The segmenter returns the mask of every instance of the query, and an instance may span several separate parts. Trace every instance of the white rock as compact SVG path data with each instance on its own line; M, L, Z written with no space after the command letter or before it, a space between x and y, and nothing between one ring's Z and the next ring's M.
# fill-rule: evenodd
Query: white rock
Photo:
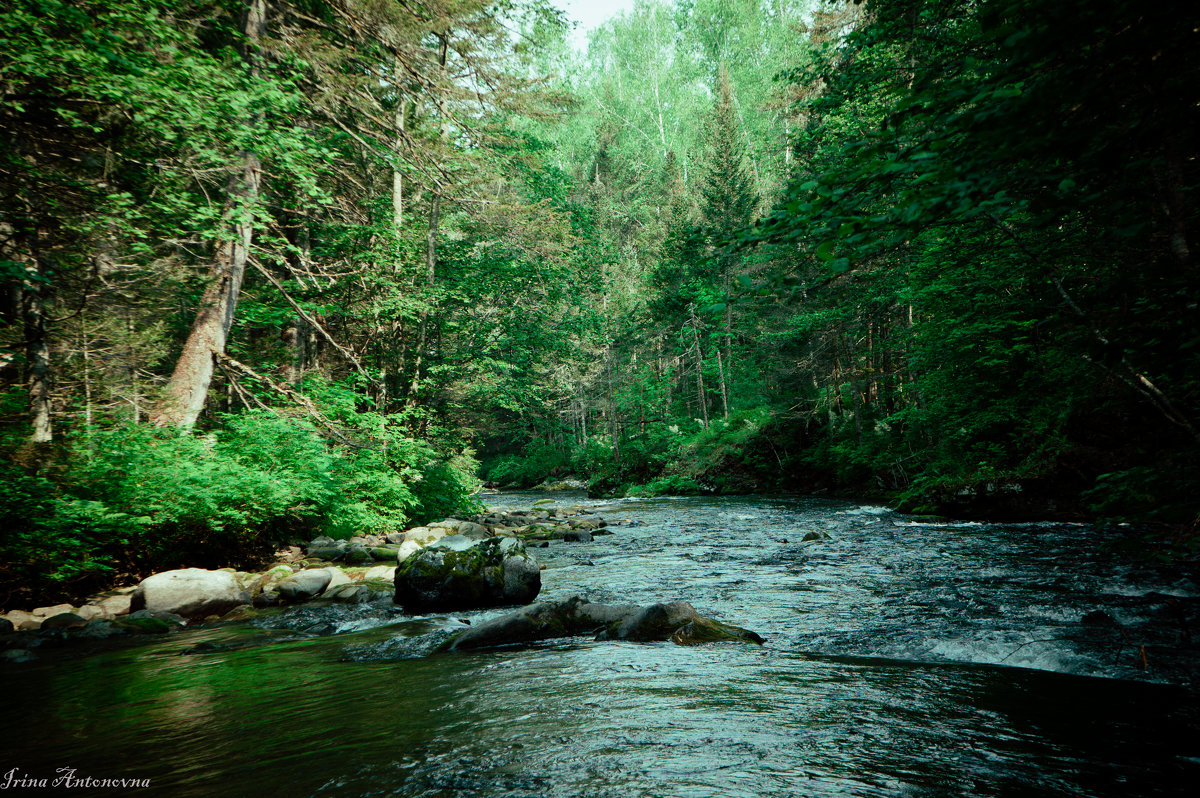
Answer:
M333 577L332 571L341 569L324 568L320 569L308 569L280 581L277 586L280 596L288 601L306 600L319 594L328 586Z
M27 630L35 630L40 628L41 624L44 619L40 617L35 617L32 613L21 610L13 610L4 615L13 625L14 629L18 631Z
M227 571L210 571L202 569L188 568L155 574L142 581L132 596L131 610L136 611L144 608L153 612L167 612L190 618L205 617L211 615L223 615L238 605L250 603L251 598L238 582L234 573Z
M328 594L342 585L348 584L353 581L344 571L339 568L331 568L325 569L331 572L331 578L325 589L322 594Z
M394 580L394 575L397 567L381 566L371 568L363 575L363 579L367 580L374 579L380 579L390 581Z
M85 604L75 611L75 614L87 621L90 621L96 618L109 617L105 610L99 606L92 604Z
M422 545L416 541L412 540L407 540L399 546L397 558L398 563L402 563L410 556L421 549Z
M114 617L118 617L128 614L131 610L132 594L124 594L106 597L95 602L96 606L100 608L105 614Z
M418 527L405 532L405 543L414 542L420 546L426 546L452 533L447 528L440 528Z

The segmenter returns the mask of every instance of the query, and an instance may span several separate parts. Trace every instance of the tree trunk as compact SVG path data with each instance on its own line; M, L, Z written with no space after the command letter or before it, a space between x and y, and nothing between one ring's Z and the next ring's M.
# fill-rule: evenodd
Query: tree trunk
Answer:
M259 196L262 165L253 152L244 152L235 174L230 179L224 211L225 236L218 242L210 275L210 282L202 297L194 323L165 390L164 399L154 414L153 423L158 427L175 426L190 428L194 425L205 404L214 369L214 357L224 354L227 337L232 325L253 234L253 208ZM244 56L251 66L252 75L257 73L255 49L265 26L266 0L248 0L243 21L243 31L249 46Z
M31 443L49 443L53 438L51 415L50 369L49 347L45 321L45 313L36 253L28 268L33 280L29 281L22 291L21 302L28 374L29 400L32 426Z
M716 351L717 359L719 382L723 406L723 414L726 421L729 417L729 406L728 395L722 356L719 346Z

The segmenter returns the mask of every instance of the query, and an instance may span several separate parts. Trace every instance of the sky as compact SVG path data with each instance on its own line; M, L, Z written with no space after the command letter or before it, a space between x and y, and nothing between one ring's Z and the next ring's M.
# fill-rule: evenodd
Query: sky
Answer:
M596 28L621 11L633 9L635 0L551 0L552 4L564 10L570 19L579 23L572 34L572 41L575 49L581 52L586 50L587 33Z

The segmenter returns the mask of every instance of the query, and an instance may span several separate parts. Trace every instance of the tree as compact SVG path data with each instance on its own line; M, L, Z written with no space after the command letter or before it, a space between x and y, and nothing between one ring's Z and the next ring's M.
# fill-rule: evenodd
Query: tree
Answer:
M253 237L254 221L260 190L262 164L257 154L249 149L242 152L227 187L222 229L218 234L208 286L201 298L195 321L164 391L164 398L153 419L155 426L193 427L205 404L215 365L215 359L225 353L226 340L232 326ZM260 77L258 48L266 25L268 9L266 0L246 0L240 30L244 37L242 54L251 83ZM255 119L234 122L253 126Z

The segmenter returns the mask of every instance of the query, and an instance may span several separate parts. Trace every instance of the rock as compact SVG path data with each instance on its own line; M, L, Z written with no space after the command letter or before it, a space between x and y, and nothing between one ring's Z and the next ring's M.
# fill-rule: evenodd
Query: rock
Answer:
M804 542L820 540L830 540L831 536L824 532L815 530L807 532L800 541Z
M750 641L761 644L763 639L751 631L728 625L700 616L688 602L677 601L671 603L650 605L639 610L619 623L611 626L597 639L616 639L640 641L671 640L681 645L734 640Z
M280 581L277 586L280 597L288 601L301 601L309 599L321 593L329 584L333 576L332 571L335 569L324 568L305 570Z
M115 617L126 615L131 612L132 595L130 594L108 596L97 601L95 605L99 608L107 615Z
M400 546L397 552L397 565L401 564L413 554L422 548L421 544L414 540L405 540Z
M322 595L327 594L332 590L340 586L349 584L353 581L345 572L337 568L326 569L330 572L330 580L324 589Z
M34 661L38 658L35 653L25 649L11 649L4 652L1 656L7 661L18 664Z
M132 596L130 609L136 611L146 609L156 613L170 613L187 618L201 618L212 615L222 615L234 607L251 602L251 597L238 583L235 574L225 571L211 571L193 568L157 573L142 581Z
M73 612L76 608L70 604L60 604L51 606L35 608L32 612L33 617L48 618L60 614Z
M374 562L375 558L372 554L371 550L361 545L353 545L345 551L344 562L349 565L368 565Z
M321 548L334 546L336 542L335 540L327 536L318 536L308 543L307 548L311 549L314 548Z
M277 591L265 591L253 597L252 606L256 609L260 609L275 606L280 603L280 597Z
M541 587L540 569L536 561L527 553L523 544L512 538L490 538L480 541L470 541L464 536L457 535L425 548L407 558L397 569L395 576L395 602L410 612L437 612L526 603L535 598Z
M405 543L413 542L422 547L427 546L440 539L452 533L448 530L443 528L417 527L404 532Z
M474 540L481 540L491 536L491 534L486 527L474 522L451 518L442 521L430 524L430 529L445 529L451 534L463 535Z
M37 630L41 625L43 619L39 617L35 617L32 613L21 610L14 610L7 613L7 619L17 631Z
M367 570L363 576L363 580L381 580L392 581L397 567L381 566L377 566Z
M255 604L259 604L261 596L267 592L276 590L279 582L292 576L295 572L289 565L276 565L256 577L250 586L249 591Z
M593 542L593 536L591 532L585 529L573 529L565 532L562 539L566 542Z
M398 555L398 548L377 546L369 549L370 554L375 561L387 562L396 560Z
M347 556L348 549L334 546L309 548L308 553L309 557L318 559L329 562L336 562L341 560Z
M126 616L114 620L113 623L119 628L123 630L141 634L159 634L168 632L185 624L184 618L179 615L168 612L147 610L143 609L135 611Z
M344 584L335 589L327 591L322 597L350 603L367 603L392 598L394 594L394 589L392 583L382 580L373 579Z
M472 547L477 541L462 535L455 534L446 536L435 543L432 547L457 551L464 551Z
M17 630L12 622L6 617L0 617L0 635L9 634Z
M104 639L125 633L126 631L118 626L114 620L106 618L97 618L88 623L85 627L76 633L75 636L90 639Z
M81 628L87 626L88 620L75 613L69 612L64 612L52 616L45 619L41 626L41 630L58 629L66 629Z
M647 606L594 604L578 595L564 601L535 604L460 632L440 647L444 650L466 650L524 643L550 638L594 634L596 639L668 640L684 645L706 642L733 641L761 643L762 639L753 632L700 616L689 603L679 602Z
M109 615L101 608L94 604L86 604L76 609L75 614L87 621L91 621L97 618L107 617Z
M275 552L276 559L285 562L297 562L303 559L305 555L305 551L298 546L290 546L282 548Z
M231 610L219 619L225 621L245 620L253 617L257 614L253 605L241 605Z
M387 543L395 545L401 545L405 540L405 534L401 532L402 533L388 533L386 536Z

